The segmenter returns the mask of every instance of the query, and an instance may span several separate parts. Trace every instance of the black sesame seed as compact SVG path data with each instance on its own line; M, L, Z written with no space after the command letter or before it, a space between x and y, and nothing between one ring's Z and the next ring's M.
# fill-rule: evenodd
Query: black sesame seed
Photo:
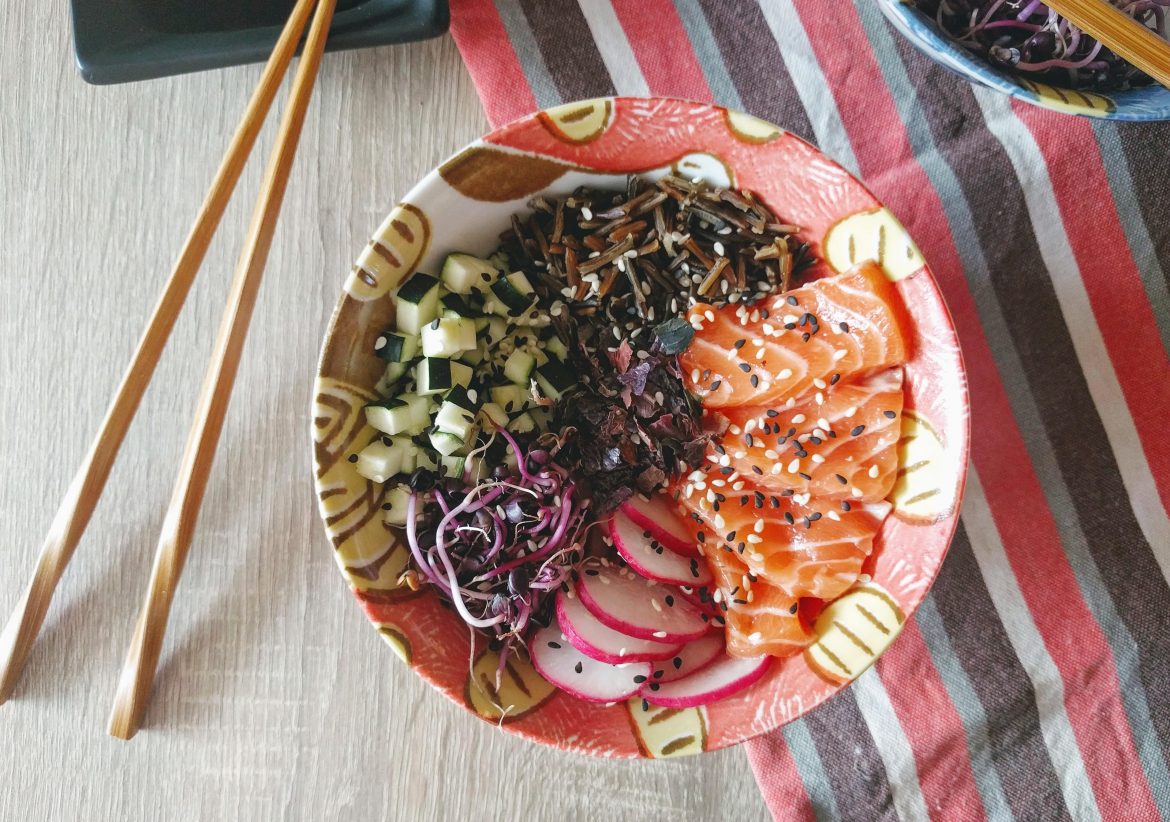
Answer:
M632 678L634 682L639 684L644 683L648 678L644 675L636 675Z
M788 436L782 436L778 438L777 443L778 445L782 445L786 443L788 438L786 437Z
M707 622L709 618L708 618L707 614L703 613L700 613L700 618L701 616L702 621Z
M720 473L726 476L734 472L734 470L729 466L724 466L720 468Z
M795 520L791 512L785 512L784 517L785 521L789 524L794 524Z
M652 532L648 530L644 530L642 533L643 538L647 538L647 539L651 538L652 534Z
M657 691L660 687L659 683L655 682L649 683L649 687L651 691Z
M547 642L548 647L555 649L559 649L562 647L559 642L552 641Z
M865 431L865 425L859 425L850 430L851 436L858 436Z
M750 382L753 388L758 387L759 383L759 379L758 375L753 374L750 378Z
M811 335L810 333L806 332L801 335L803 340L801 341L806 342L810 339Z
M737 549L740 554L743 554L746 549L746 543L741 541L737 544Z
M889 419L893 419L896 418L897 414L896 412L891 410L884 411L884 416Z
M780 497L792 497L795 493L793 489L785 489L780 492Z
M831 430L827 432L830 439L834 439L838 437L835 431Z
M742 496L741 496L739 502L741 506L745 506L747 503L749 498L746 494Z
M586 575L593 576L599 576L600 572L596 569L590 568L585 571Z
M807 481L811 481L811 479L812 479L810 475L804 472L799 472L799 476Z
M645 712L649 711L649 704L647 700L643 698L642 703L642 710Z
M841 504L842 509L848 513L851 509L851 504L847 501L843 501Z
M840 474L835 474L835 478L836 478L838 482L844 485L848 484L848 479L844 476Z
M773 409L769 409L766 411L766 415L771 418L773 418L779 415L779 412Z
M794 323L787 323L783 325L786 330L792 330L796 328L796 324Z
M832 376L829 382L830 385L835 385L839 381L841 376L839 372L832 375Z
M717 624L721 626L726 624L726 620L722 617L717 615L713 618Z
M744 440L748 448L752 448L754 444L754 440L753 436L749 433L744 435Z
M356 454L352 454L348 457L348 461L351 463L355 463L358 461L358 457Z
M849 333L849 327L847 322L841 321L839 325L840 330L845 333Z
M672 660L673 665L676 670L681 669L682 663L682 659L676 656Z
M381 507L382 510L389 510L393 507L391 503L383 503Z
M798 430L794 427L789 429L786 436L791 437L795 435L797 431Z
M718 391L721 386L721 378L720 380L716 380L712 383L710 387L710 391Z
M811 444L817 445L822 444L822 439L818 437L814 436L810 436L808 440Z
M664 599L668 607L673 607L674 603L674 599L672 595L667 595Z
M746 344L746 340L741 339L734 342L734 349L739 350L743 348Z
M773 508L780 508L780 502L779 498L775 496L771 496L769 499L770 506Z
M737 598L733 600L733 603L736 604L744 605L748 604L746 599Z
M794 604L790 607L789 612L794 615L798 612L798 604L796 603L792 603Z
M737 531L733 530L726 535L726 540L729 542L735 542L736 532Z
M796 443L797 447L796 454L799 458L804 458L808 456L808 452L797 444Z
M763 473L762 469L758 466L754 465L751 466L753 472L758 475L762 475Z
M654 679L660 679L664 675L665 671L663 669L659 669L654 671L653 675Z
M810 517L806 516L802 518L802 519L805 526L807 528L811 527L811 522Z
M738 367L742 372L747 373L751 371L751 366L747 363L740 363Z
M822 518L822 514L819 512L815 512L809 515L808 519L813 522L820 520Z
M705 532L699 531L697 535L698 541L702 543L706 541L706 537Z
M583 662L578 661L574 667L574 669L577 674L581 674L583 670Z
M795 297L791 295L787 297L787 302L789 305L796 306L798 305L798 301Z

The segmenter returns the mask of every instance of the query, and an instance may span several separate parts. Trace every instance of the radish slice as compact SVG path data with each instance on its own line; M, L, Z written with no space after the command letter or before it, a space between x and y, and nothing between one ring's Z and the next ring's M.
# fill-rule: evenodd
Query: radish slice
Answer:
M587 568L578 581L577 592L582 604L604 625L632 637L670 643L696 639L707 632L708 626L697 608L682 596L676 587L659 584L639 576L629 569L620 570L614 566Z
M539 631L533 636L529 644L532 663L536 669L547 681L574 696L590 702L609 703L626 699L637 692L651 672L651 664L647 662L612 665L597 661L581 653L563 637L560 626L554 621L550 626Z
M699 555L694 535L690 532L670 497L664 494L656 494L648 499L636 494L620 506L620 510L641 528L650 532L653 538L669 549L685 557L694 557Z
M663 707L686 708L708 704L728 697L758 681L766 672L774 658L770 656L743 658L723 656L694 673L672 682L662 683L651 681L639 692L649 702Z
M712 583L712 576L705 562L695 562L693 558L689 559L672 550L667 550L663 544L652 536L646 536L654 532L640 526L619 510L607 525L617 550L635 572L651 580L679 585L706 585Z
M556 601L556 615L562 630L568 640L577 650L598 661L613 664L665 660L675 656L684 650L682 645L635 638L608 627L591 614L573 593L562 590L558 593Z
M720 657L724 649L724 642L722 634L712 633L685 644L673 658L656 663L650 680L662 684L678 680L696 673Z

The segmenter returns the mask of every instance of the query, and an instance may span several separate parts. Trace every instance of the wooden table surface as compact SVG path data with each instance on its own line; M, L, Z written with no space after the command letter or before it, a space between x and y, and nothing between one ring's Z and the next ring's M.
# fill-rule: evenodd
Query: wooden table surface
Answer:
M472 86L451 39L325 56L192 552L174 609L146 727L130 744L106 736L106 721L196 396L260 175L260 153L254 155L124 447L102 502L63 582L14 700L0 708L0 820L107 819L701 820L767 818L742 748L668 762L607 762L554 751L517 739L473 718L412 675L370 629L336 570L312 497L308 411L319 343L349 264L398 197L438 161L487 129ZM5 620L27 579L46 527L100 419L260 72L255 66L117 87L88 87L74 69L65 3L0 2L0 419L0 502L6 534L0 573L0 610ZM258 148L266 154L275 129L268 127Z

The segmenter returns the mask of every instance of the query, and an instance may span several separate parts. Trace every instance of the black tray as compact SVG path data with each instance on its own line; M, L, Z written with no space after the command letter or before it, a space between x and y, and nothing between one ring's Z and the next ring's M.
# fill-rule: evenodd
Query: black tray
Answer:
M293 0L71 0L76 58L82 78L93 84L113 84L256 62L266 61L294 4ZM445 33L449 20L447 0L338 0L326 50L332 51L419 40Z

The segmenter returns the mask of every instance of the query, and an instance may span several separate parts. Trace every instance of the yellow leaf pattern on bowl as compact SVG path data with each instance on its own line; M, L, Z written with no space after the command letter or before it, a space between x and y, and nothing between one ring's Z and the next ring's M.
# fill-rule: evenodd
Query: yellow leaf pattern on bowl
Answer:
M826 234L823 246L826 259L836 272L843 272L866 260L876 260L891 281L898 281L920 270L924 265L923 257L907 232L888 209L881 208L854 214L833 225Z
M956 470L934 426L925 418L915 411L907 409L903 413L897 479L890 498L898 516L909 521L931 523L948 516L952 512L956 491L955 482Z
M756 144L766 143L779 137L785 133L779 127L751 115L732 110L726 110L726 118L729 129L736 137L744 142Z
M854 589L829 605L817 618L813 632L816 640L804 653L805 660L814 672L831 682L847 682L853 680L868 668L899 634L905 618L901 609L890 595L881 586L871 582Z
M641 697L634 697L627 701L626 706L642 755L651 758L661 758L701 753L705 748L707 732L705 716L701 708L667 708L643 703Z
M1097 93L1061 88L1027 79L1017 78L1020 85L1037 96L1039 104L1050 109L1066 113L1096 116L1116 110L1116 104L1109 98Z
M378 299L397 287L414 269L427 250L431 235L431 227L424 213L412 204L401 204L392 211L363 251L353 269L345 287L346 292L355 299L362 301Z
M583 144L593 141L603 134L610 123L613 110L613 101L609 99L596 99L565 104L551 108L537 115L540 122L552 135L562 142L574 144Z
M380 623L376 628L386 642L407 665L411 665L413 653L409 639L395 626L389 623Z
M486 719L505 723L519 718L541 706L556 692L556 688L542 678L525 658L513 655L507 661L497 686L497 674L499 663L499 653L487 649L476 658L465 686L465 698L471 709Z

